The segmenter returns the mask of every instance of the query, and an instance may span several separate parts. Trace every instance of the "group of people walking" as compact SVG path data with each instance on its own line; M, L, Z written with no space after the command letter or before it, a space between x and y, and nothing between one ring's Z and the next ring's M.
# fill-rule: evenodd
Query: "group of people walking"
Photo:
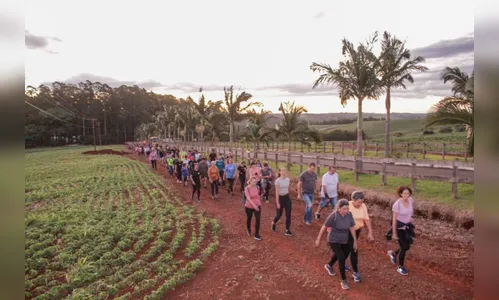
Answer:
M276 175L267 163L262 164L257 160L251 162L248 169L244 161L236 165L230 152L225 156L214 151L209 154L210 163L204 158L196 157L197 150L175 154L178 149L167 156L167 164L170 171L170 158L177 167L171 175L180 174L176 182L183 182L187 187L187 180L191 181L193 187L191 201L196 195L199 202L202 181L211 183L211 199L219 199L219 187L226 187L229 195L234 196L235 185L239 182L246 214L246 230L248 235L259 241L263 239L260 235L262 202L269 203L270 189L274 185L276 212L271 224L271 230L276 233L278 224L284 212L285 216L285 236L292 237L291 222L292 201L290 195L291 180L287 175L287 168L280 168ZM330 205L334 210L325 220L314 244L319 247L323 234L328 231L327 240L333 254L330 261L323 267L330 276L336 276L333 268L337 261L343 289L349 289L346 274L349 269L346 265L346 260L350 257L353 281L358 282L362 281L358 266L358 240L362 231L367 228L367 241L374 241L372 228L367 207L364 202L364 192L356 191L351 194L351 200L338 199L339 183L339 176L334 166L329 166L328 170L319 181L315 163L310 163L305 171L300 174L297 186L298 198L305 201L304 222L307 226L312 224L313 214L312 210L315 196L319 190L320 202L314 214L316 220L320 220L322 211ZM392 206L393 215L391 225L386 234L386 239L398 241L399 249L387 253L391 263L398 264L397 271L402 275L408 275L405 265L405 257L414 239L414 225L412 224L413 208L412 189L403 185L397 191L399 198ZM179 163L179 157L185 153L185 161ZM156 168L151 159L153 149L149 155L152 167ZM254 234L251 227L254 215Z

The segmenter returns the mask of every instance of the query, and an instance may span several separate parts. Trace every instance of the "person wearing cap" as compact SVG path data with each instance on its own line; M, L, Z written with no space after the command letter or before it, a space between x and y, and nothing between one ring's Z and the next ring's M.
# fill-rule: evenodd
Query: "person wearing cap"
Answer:
M280 177L275 180L275 186L276 208L276 215L272 223L272 231L276 232L276 225L281 217L284 209L286 212L286 227L285 236L292 236L292 232L290 231L291 221L291 212L292 206L291 199L289 193L290 179L286 175L286 168L281 167L279 171Z
M336 210L330 214L321 228L315 243L316 247L320 246L320 241L324 232L329 229L329 232L327 238L329 245L333 251L333 255L329 263L323 266L330 276L334 276L333 266L337 260L339 263L339 268L341 276L341 285L342 289L350 289L346 279L345 268L345 262L351 247L349 243L349 232L353 239L353 243L352 247L354 251L357 251L357 240L355 232L355 222L353 217L349 210L349 203L347 199L340 199L337 204Z
M355 223L355 234L356 240L358 240L362 228L366 225L368 232L368 241L374 241L371 223L370 221L367 207L364 202L364 193L360 191L354 191L351 195L351 201L349 201L349 211L352 215L354 219ZM352 276L355 282L360 282L361 280L360 272L358 270L358 252L353 249L353 236L349 231L348 243L350 247L350 251L346 258L350 255L350 260L353 271Z
M334 166L329 166L329 170L323 175L322 179L321 192L320 191L321 196L321 200L315 214L315 219L319 221L321 211L325 208L330 204L333 210L336 205L338 195L339 185L339 177L336 171Z

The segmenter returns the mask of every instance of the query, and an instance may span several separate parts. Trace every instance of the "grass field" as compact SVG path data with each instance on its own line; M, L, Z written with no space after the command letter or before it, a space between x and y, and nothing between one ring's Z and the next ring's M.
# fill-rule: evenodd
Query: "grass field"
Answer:
M219 223L215 220L196 213L193 207L185 205L167 190L164 180L151 172L147 165L124 157L108 155L98 156L82 155L89 147L42 149L26 152L25 157L25 299L135 299L139 298L154 299L162 298L166 292L192 277L195 271L202 266L204 260L217 248L220 229Z
M466 143L466 133L464 132L441 133L437 132L440 128L448 126L432 126L435 132L433 135L422 135L422 119L399 119L391 121L391 134L394 141L399 141L404 142L415 139L418 141L437 142L462 143ZM363 123L364 130L370 140L377 140L384 141L385 129L385 121L368 121ZM313 127L322 132L332 131L333 130L339 130L356 131L356 123L349 123L351 124L329 125L310 125ZM401 133L402 137L395 137L395 133Z

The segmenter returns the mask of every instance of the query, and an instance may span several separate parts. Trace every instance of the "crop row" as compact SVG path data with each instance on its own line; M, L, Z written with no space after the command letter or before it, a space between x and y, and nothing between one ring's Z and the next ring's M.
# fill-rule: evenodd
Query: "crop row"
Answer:
M167 190L163 180L150 172L146 165L123 158L110 156L96 157L85 157L69 154L71 168L60 168L61 161L45 157L45 164L27 164L25 236L25 295L27 299L60 299L68 297L75 299L131 299L148 297L155 299L191 277L218 245L219 226L217 221L196 213L193 207L185 205ZM55 170L57 176L43 176L49 168ZM45 152L36 155L44 156Z

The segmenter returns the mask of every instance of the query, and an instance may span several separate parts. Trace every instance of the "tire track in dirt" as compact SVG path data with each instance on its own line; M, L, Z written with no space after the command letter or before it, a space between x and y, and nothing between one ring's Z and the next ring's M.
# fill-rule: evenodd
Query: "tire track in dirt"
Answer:
M201 203L195 204L190 201L185 188L177 184L167 173L161 164L156 172L164 176L170 189L175 192L187 203L191 203L207 215L218 219L223 227L219 248L192 280L168 294L168 298L185 299L353 299L472 299L474 284L469 275L461 276L452 271L452 263L439 272L440 264L432 264L428 251L439 251L438 256L445 256L446 246L438 243L435 247L427 248L429 242L417 239L407 257L407 265L410 275L403 277L398 274L386 255L387 246L383 235L387 228L385 218L373 219L374 234L377 240L370 245L365 242L365 231L361 237L360 246L359 267L363 277L363 283L355 284L347 272L351 290L342 292L339 285L339 273L336 266L335 270L338 274L334 277L328 276L322 267L329 259L331 254L325 243L318 248L312 247L323 220L314 222L312 226L303 225L304 202L293 201L292 225L293 237L289 238L284 236L284 220L279 221L277 233L270 232L270 224L275 212L272 198L270 204L263 204L261 230L263 241L257 242L245 234L245 213L240 201L242 196L229 197L222 188L220 200L211 200L208 189L202 189ZM473 249L468 247L463 251L473 256ZM145 162L144 157L128 156ZM322 212L323 219L328 212ZM421 260L429 263L419 264Z

